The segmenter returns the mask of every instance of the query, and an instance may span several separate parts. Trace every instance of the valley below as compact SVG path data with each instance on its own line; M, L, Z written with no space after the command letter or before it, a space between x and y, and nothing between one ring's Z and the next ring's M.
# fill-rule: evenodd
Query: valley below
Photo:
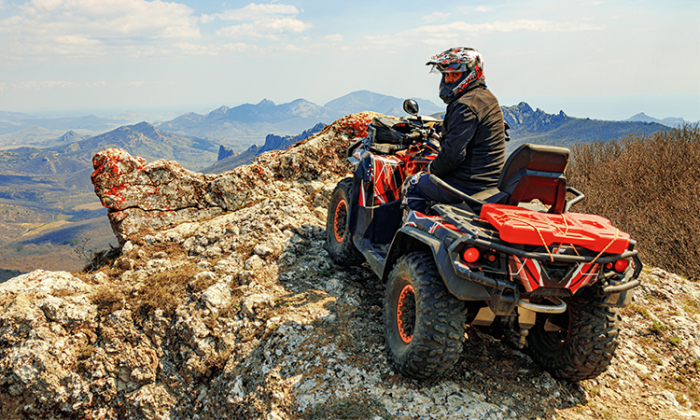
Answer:
M93 192L83 192L72 196L67 194L46 195L38 200L15 200L0 197L0 269L26 272L36 269L79 271L88 263L90 252L109 248L117 243L110 228L107 213Z

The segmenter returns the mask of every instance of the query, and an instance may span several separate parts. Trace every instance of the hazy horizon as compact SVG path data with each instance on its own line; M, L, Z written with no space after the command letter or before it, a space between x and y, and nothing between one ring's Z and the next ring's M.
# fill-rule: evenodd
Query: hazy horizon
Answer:
M277 106L292 101L284 102L276 101L272 98L262 98L258 101L241 103L156 106L108 107L81 107L26 110L0 109L0 111L24 113L41 118L66 118L83 117L91 115L101 118L113 117L124 113L133 112L153 116L165 114L163 121L169 120L181 115L192 112L203 115L223 106L227 106L231 108L245 104L256 104L265 99L273 101ZM556 114L563 110L568 116L576 118L588 118L601 120L620 121L630 118L640 113L659 120L666 118L684 118L676 115L656 115L644 110L640 110L631 114L618 117L604 117L599 111L598 116L594 116L582 114L589 106L583 98L576 101L580 106L570 109L556 108L555 99L548 100L541 98L535 98L531 101L523 100L507 103L500 101L500 106L515 106L521 102L525 102L534 109L540 109L549 114ZM305 98L295 98L299 99L305 99L322 106L330 101L315 102ZM606 101L606 105L610 108L618 107L614 102ZM684 119L689 123L700 122L700 118L696 120ZM439 106L444 106L443 102L430 101ZM600 100L596 98L587 98L592 102Z

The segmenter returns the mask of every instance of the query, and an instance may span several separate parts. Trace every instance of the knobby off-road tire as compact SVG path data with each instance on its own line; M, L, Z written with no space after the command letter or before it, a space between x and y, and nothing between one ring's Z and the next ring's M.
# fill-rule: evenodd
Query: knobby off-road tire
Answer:
M547 314L538 314L536 323L528 335L529 352L532 358L557 378L578 381L597 377L606 370L610 363L618 344L620 318L615 309L602 306L599 299L592 291L586 290L569 300L565 323L560 321L561 326L568 327L568 331L548 332L544 328L547 318Z
M337 185L332 194L327 213L326 236L327 250L331 258L336 264L347 267L359 265L364 262L364 258L357 248L353 245L352 233L349 226L352 183L352 178L345 178Z
M461 352L464 339L465 313L465 305L448 291L438 272L431 254L423 252L414 252L398 259L388 278L384 310L384 322L385 336L391 359L395 367L401 374L416 378L425 378L439 376L452 367L457 361Z

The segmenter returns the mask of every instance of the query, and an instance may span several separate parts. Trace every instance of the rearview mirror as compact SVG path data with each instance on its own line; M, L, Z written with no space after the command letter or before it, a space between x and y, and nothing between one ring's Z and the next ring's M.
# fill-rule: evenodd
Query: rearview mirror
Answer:
M417 115L419 111L419 107L416 101L412 99L406 99L403 103L403 110L409 114L415 116Z

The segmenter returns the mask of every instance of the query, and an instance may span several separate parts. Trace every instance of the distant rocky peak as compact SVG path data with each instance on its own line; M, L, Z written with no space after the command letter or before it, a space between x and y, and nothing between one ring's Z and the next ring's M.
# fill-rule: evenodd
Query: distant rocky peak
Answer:
M240 154L233 149L229 147L222 145L220 145L218 153L217 161L219 161L228 157L233 156L239 155Z
M270 100L266 99L264 99L255 106L260 107L274 107L276 106L274 102Z
M682 118L678 118L670 117L662 119L658 119L650 116L644 113L645 112L641 112L623 121L632 122L636 122L657 123L662 124L669 127L673 127L682 126L686 121Z
M71 130L70 130L58 138L59 143L60 142L71 142L76 141L82 139L82 136L78 135L75 131Z
M531 114L535 112L526 102L521 102L516 106L510 108L515 108L520 112L524 114Z
M133 131L141 134L149 138L157 140L163 140L164 138L162 134L156 127L151 124L147 122L143 121L144 122L132 125L126 127Z
M224 114L231 108L229 107L224 105L210 112L210 114Z
M155 127L151 124L145 121L139 123L128 126L129 127L133 130L138 131L151 130L155 130Z
M544 126L557 126L570 119L562 110L557 114L548 114L541 109L534 110L525 102L521 102L517 105L513 106L506 106L502 107L505 122L513 129L521 128L527 130L535 130Z
M322 123L318 123L313 127L295 136L280 136L272 134L268 134L265 139L265 144L260 150L258 154L268 151L275 150L286 149L290 146L308 137L321 131L326 125Z

